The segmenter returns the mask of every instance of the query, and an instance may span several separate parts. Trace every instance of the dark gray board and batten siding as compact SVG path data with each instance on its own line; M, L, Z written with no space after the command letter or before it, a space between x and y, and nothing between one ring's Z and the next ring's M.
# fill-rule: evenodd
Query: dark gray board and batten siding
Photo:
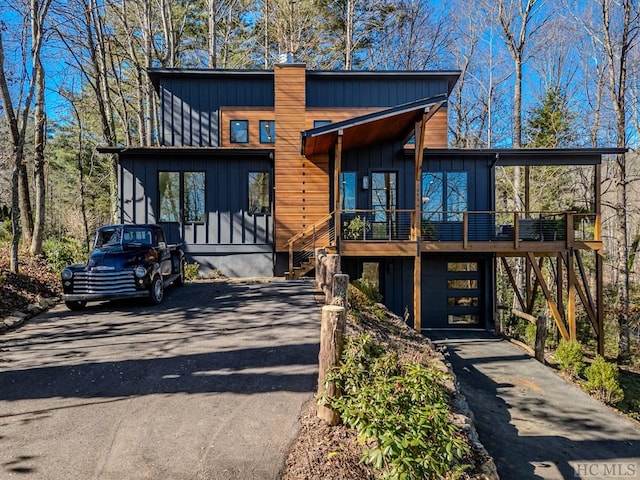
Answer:
M200 263L202 273L216 269L229 276L273 276L273 218L271 214L248 214L248 173L259 171L272 172L272 162L268 151L253 155L240 155L223 152L190 154L182 150L175 152L159 149L152 152L147 149L145 154L120 152L119 173L119 183L121 203L120 220L124 223L158 223L159 205L158 172L205 172L205 221L188 223L160 223L166 231L168 243L183 243L189 261Z
M219 146L219 112L221 106L274 107L274 86L273 77L268 75L226 74L216 76L215 80L206 76L185 77L163 76L159 86L161 109L161 134L160 143L164 146L180 146L215 147Z
M390 107L422 99L449 93L458 76L458 72L402 72L380 71L370 72L350 71L346 72L324 71L308 71L307 75L306 106L310 108L353 108Z
M221 106L242 107L274 107L275 99L274 87L275 83L273 70L258 71L149 69L149 75L160 98L161 108L161 130L160 144L164 146L185 146L214 147L219 145L219 112ZM459 72L401 72L379 71L306 71L306 108L356 108L389 107L421 99L449 93L458 77Z

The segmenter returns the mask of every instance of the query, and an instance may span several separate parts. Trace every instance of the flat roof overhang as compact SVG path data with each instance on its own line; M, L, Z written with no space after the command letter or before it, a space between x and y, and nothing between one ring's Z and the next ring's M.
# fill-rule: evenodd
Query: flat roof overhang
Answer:
M627 152L628 148L615 148L578 148L556 149L529 149L525 148L513 149L424 149L425 158L436 156L436 157L453 156L459 157L464 156L477 156L488 160L494 166L544 166L557 165L561 166L582 165L601 165L603 155L610 155L623 154ZM407 156L414 156L415 149L408 148L404 150Z
M377 79L394 78L439 79L446 80L448 92L452 91L461 74L460 70L408 70L404 71L396 70L306 70L306 78L327 78L348 79L352 78ZM274 80L274 69L261 70L257 69L204 69L182 68L147 68L147 74L155 90L159 91L160 82L162 78L179 78L202 79L231 78L235 77L240 78L250 77ZM300 63L288 64L289 65L304 66Z
M273 160L274 154L274 148L250 148L216 147L118 147L101 146L97 148L98 153L108 154L144 156L174 155L178 154L183 155L187 155L217 157L268 157Z
M336 144L338 136L342 134L342 149L347 150L397 138L406 138L415 127L415 123L421 120L424 113L427 113L429 117L436 113L447 101L447 96L443 94L438 96L419 100L350 119L301 132L301 154L306 157L322 154L327 154Z

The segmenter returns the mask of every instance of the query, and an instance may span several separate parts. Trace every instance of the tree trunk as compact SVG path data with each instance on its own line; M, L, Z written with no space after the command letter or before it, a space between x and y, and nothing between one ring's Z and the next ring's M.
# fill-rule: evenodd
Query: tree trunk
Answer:
M31 255L38 255L42 253L42 246L44 238L45 222L45 202L46 196L45 173L45 156L44 152L45 144L45 136L46 118L44 106L45 100L44 90L45 88L45 77L42 63L39 58L35 60L34 74L36 81L36 102L34 110L34 176L35 198L35 219L32 240L30 249Z
M18 164L18 196L20 207L20 212L22 239L24 246L29 246L31 243L33 235L33 218L30 198L29 177L25 159L22 155ZM22 141L24 142L24 136Z

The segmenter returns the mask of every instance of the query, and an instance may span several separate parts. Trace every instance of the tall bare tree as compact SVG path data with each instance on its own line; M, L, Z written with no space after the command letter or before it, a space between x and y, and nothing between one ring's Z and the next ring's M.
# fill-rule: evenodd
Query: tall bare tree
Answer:
M599 0L599 19L601 28L594 34L603 45L608 63L608 85L616 120L616 142L618 147L626 147L627 137L627 96L629 87L627 74L630 51L636 46L640 29L640 7L635 0ZM628 183L626 154L617 154L616 159L616 203L615 207L618 229L618 249L617 268L622 277L622 283L618 290L618 357L622 362L630 359L629 315L630 299L630 275L628 262L630 257L628 219Z
M32 37L31 46L33 74L35 86L34 129L34 176L35 198L35 217L33 233L30 249L31 254L38 254L42 253L46 217L45 212L46 185L45 178L46 174L45 169L46 162L45 157L46 122L45 101L45 73L41 53L44 35L44 22L51 4L51 0L30 0L31 20L31 33Z
M23 217L22 228L29 235L25 237L29 244L32 252L37 253L41 251L44 226L44 130L44 71L42 65L42 48L44 40L44 23L51 0L29 0L24 18L27 29L31 33L30 37L22 35L21 50L28 52L26 56L32 71L31 75L27 74L27 65L22 65L22 76L16 83L20 86L12 91L9 85L3 35L6 25L0 24L0 96L12 144L12 221L13 237L10 267L12 272L18 273L18 254L20 225L19 216L22 211L27 218ZM38 220L36 236L33 238L33 220L31 216L28 183L26 172L25 150L27 127L33 104L36 96L35 115L35 170ZM20 207L23 202L29 211L25 212L25 208Z

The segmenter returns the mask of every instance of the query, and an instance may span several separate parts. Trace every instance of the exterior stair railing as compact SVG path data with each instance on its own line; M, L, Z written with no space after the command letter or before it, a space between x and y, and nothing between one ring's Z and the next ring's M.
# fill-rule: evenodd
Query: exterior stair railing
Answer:
M334 214L332 213L323 217L303 231L297 234L288 240L287 244L289 252L289 263L288 270L285 275L287 279L291 279L298 278L313 269L315 265L314 261L315 249L317 248L335 246L335 237Z

